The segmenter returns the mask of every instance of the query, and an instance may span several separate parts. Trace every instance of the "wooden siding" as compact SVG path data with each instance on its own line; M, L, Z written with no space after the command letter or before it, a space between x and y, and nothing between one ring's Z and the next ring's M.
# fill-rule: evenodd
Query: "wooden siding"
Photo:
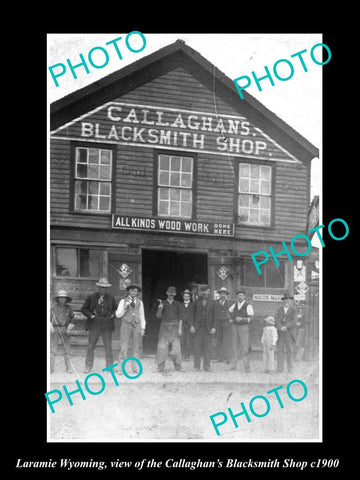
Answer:
M142 86L126 94L116 101L126 102L183 109L190 109L212 113L227 114L239 116L238 112L233 109L221 99L215 96L216 105L215 106L213 92L208 89L186 71L182 68L178 68L165 74Z
M309 199L310 165L296 163L273 161L273 223L270 228L261 228L261 234L258 228L251 226L236 226L236 238L247 240L281 241L291 239L295 234L305 232ZM240 157L210 154L199 151L194 155L196 159L196 221L213 222L233 222L236 215L236 183L237 167ZM175 108L206 112L240 116L235 110L217 97L214 103L214 93L203 85L182 68L178 68L114 100L114 101L170 108ZM153 213L154 191L154 166L155 154L160 145L148 149L140 146L116 145L115 196L114 213L152 217ZM52 226L65 226L107 229L111 228L111 215L74 213L70 212L71 200L71 154L70 139L52 138L51 144L50 187L50 222ZM101 117L101 111L93 115L92 122ZM253 160L243 159L249 163Z

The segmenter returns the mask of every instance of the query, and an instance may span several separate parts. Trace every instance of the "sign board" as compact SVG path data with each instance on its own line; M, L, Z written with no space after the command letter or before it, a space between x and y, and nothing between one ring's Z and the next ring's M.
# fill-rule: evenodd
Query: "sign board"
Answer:
M222 114L218 115L213 113L136 104L131 104L120 102L109 102L75 119L51 132L51 138L136 146L148 148L158 148L184 151L201 152L219 155L229 155L249 158L298 163L295 157L253 124L244 116Z
M304 293L298 293L300 294L295 294L294 297L295 301L305 301L306 299L306 294Z
M304 282L300 282L295 288L296 292L300 294L305 294L307 293L309 289L308 285Z
M113 214L112 219L112 228L122 230L141 231L188 234L199 235L222 237L234 237L234 223L225 223L199 222L181 219L177 220L164 219L152 217L142 217L128 216Z
M253 294L253 301L268 301L279 302L283 301L281 299L283 295L263 294Z
M314 196L314 198L311 204L310 209L308 215L308 228L306 229L310 230L314 228L319 225L319 196ZM310 232L308 235L310 239L311 239L315 232Z

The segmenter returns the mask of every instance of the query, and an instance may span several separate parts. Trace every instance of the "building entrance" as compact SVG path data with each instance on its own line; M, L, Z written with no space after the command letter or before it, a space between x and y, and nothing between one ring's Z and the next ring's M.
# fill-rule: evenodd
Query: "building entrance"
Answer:
M159 303L159 299L166 300L166 291L168 286L175 286L177 291L176 300L181 300L181 292L186 288L190 288L194 285L208 283L208 263L207 254L201 253L191 253L175 251L142 250L142 295L147 323L146 334L143 338L143 354L154 354L156 350L160 322L155 316Z

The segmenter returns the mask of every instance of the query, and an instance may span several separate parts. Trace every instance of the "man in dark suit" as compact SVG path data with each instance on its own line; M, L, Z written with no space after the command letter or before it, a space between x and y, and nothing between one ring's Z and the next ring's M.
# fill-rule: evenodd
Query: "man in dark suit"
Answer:
M89 332L87 352L86 351L85 368L84 373L89 373L93 367L95 347L101 335L102 336L105 352L105 358L107 367L113 364L112 345L112 333L114 330L114 320L117 304L114 297L106 292L111 285L106 278L101 278L96 284L98 287L98 292L92 294L87 297L81 309L82 313L86 316L86 328Z
M216 349L217 347L217 362L225 362L229 363L231 356L231 325L229 321L231 317L229 312L230 304L227 299L228 291L225 287L221 287L218 291L220 298L214 301L214 315L216 332L217 342Z
M194 343L195 352L194 353L194 367L196 370L200 370L201 357L203 357L203 367L205 371L210 371L211 343L212 336L216 333L214 314L214 304L213 300L209 298L210 294L210 289L208 285L200 285L200 296L195 302L195 309L193 323L190 329L191 333L195 334Z
M179 315L182 322L182 330L181 343L182 355L185 361L189 359L190 355L194 353L194 335L190 333L190 328L193 323L194 309L194 302L191 301L191 291L186 288L182 294L183 300L179 307Z
M277 371L281 373L284 369L285 349L286 353L287 369L290 374L293 368L292 360L295 341L295 329L297 321L297 315L296 310L292 305L293 297L286 293L282 298L283 304L277 311L275 315L275 325L278 331L277 352Z

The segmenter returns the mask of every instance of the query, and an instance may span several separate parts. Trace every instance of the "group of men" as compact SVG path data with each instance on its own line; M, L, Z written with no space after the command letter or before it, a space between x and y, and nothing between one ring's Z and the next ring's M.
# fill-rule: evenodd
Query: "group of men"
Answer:
M193 353L194 370L200 370L201 365L206 372L211 371L211 363L213 339L216 339L217 362L227 362L229 370L236 370L240 361L246 373L251 371L250 359L249 326L254 316L253 306L246 301L246 293L242 288L236 292L237 300L230 302L227 297L229 293L225 287L219 289L219 299L213 300L210 296L210 286L201 284L196 300L192 300L191 290L185 289L181 294L182 302L175 300L178 290L173 286L168 286L166 293L166 300L160 300L155 316L160 322L156 359L158 371L163 373L167 359L172 358L175 370L182 371L182 359L188 360ZM132 348L132 356L139 358L141 354L141 345L146 326L143 301L138 297L142 287L134 283L127 287L127 296L119 301L118 306L114 297L107 292L111 285L105 277L97 281L98 291L86 298L81 310L86 318L86 328L89 332L84 374L89 372L93 369L95 347L101 335L103 341L106 366L113 365L112 338L115 318L121 319L119 363L128 357L129 348ZM274 372L274 347L277 343L277 370L282 373L286 356L288 372L292 372L293 347L295 340L294 330L297 322L296 309L291 305L292 297L284 294L283 304L273 317L267 317L261 341L263 345L265 371ZM66 370L72 372L71 366L68 335L74 324L74 316L69 303L73 299L62 289L55 297L55 302L51 312L50 371L54 370L55 354L60 338L64 346Z

